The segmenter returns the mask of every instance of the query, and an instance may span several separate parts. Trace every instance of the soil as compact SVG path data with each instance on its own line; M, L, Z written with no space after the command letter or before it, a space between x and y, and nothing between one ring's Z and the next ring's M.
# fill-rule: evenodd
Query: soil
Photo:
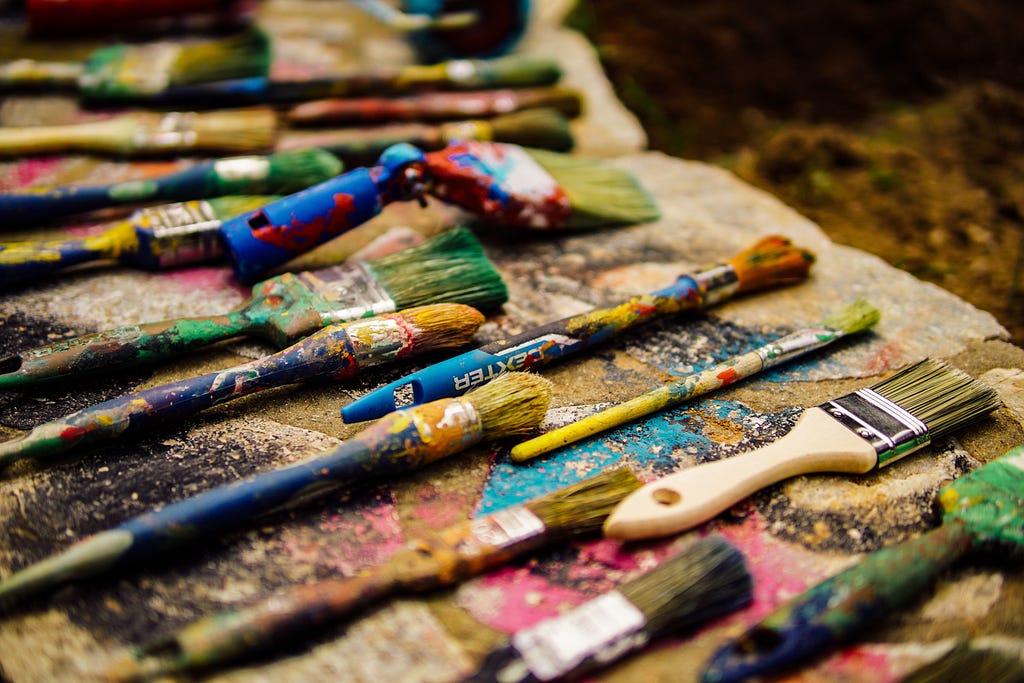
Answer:
M824 3L765 3L754 0L689 0L637 3L612 0L581 1L569 21L593 40L622 101L641 119L653 149L722 165L816 221L835 242L863 249L992 313L1010 332L1016 345L1024 345L1024 65L1024 43L1017 34L1024 23L1024 5L1008 0L898 0L882 3L846 0Z

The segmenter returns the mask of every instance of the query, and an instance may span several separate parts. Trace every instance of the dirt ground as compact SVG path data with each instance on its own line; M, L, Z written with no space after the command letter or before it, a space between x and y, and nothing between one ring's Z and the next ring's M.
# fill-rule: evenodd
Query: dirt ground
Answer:
M863 249L994 314L1010 331L1016 344L1024 346L1024 251L1024 44L1018 33L1024 22L1024 5L1008 0L898 0L882 3L847 0L824 3L764 3L757 0L687 0L637 3L620 0L581 1L569 22L593 40L622 100L641 118L653 149L721 164L753 184L766 189L822 226L834 241Z

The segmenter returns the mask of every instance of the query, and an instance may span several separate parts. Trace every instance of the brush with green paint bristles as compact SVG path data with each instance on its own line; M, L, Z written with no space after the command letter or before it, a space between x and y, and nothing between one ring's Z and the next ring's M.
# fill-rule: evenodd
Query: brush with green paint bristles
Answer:
M363 262L353 262L314 271L283 274L254 285L251 298L234 311L218 315L125 326L29 350L0 359L0 388L13 388L42 381L72 377L161 360L220 341L244 335L259 336L282 348L328 325L432 303L459 303L489 311L507 300L507 288L472 232L462 228L439 234L415 246Z
M479 444L530 432L543 420L551 398L550 381L528 373L511 373L460 398L445 399L388 415L325 455L236 481L149 512L75 544L63 552L21 569L0 583L0 607L6 608L63 583L134 566L184 545L214 537L230 529L251 523L262 515L306 503L342 488L381 478L406 474Z
M22 59L0 65L0 92L23 88L73 88L87 101L108 103L112 101L141 101L166 96L176 88L219 81L267 76L271 59L269 39L263 31L254 28L224 38L189 42L163 42L135 45L119 44L98 49L82 62L50 62Z
M460 582L533 551L580 535L594 533L617 501L641 484L628 468L615 468L549 494L442 530L423 538L412 540L382 564L370 567L353 577L334 578L291 588L251 605L222 611L132 649L108 668L107 680L128 681L219 665L278 646L284 641L313 633L328 624L384 600L399 595L421 593Z

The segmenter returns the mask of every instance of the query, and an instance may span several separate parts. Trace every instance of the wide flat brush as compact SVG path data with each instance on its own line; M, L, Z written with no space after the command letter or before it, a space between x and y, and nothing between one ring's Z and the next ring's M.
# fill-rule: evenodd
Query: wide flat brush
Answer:
M242 365L154 387L89 406L67 416L38 425L21 437L0 443L0 468L17 460L28 458L40 459L103 441L135 435L158 425L186 418L206 408L267 389L294 383L328 379L341 380L360 375L368 369L426 352L463 346L469 342L484 318L473 308L459 304L435 304L326 327L282 351Z
M45 380L55 380L157 361L237 336L254 334L282 347L331 324L433 303L460 303L486 310L501 305L507 298L506 286L472 233L462 228L429 238L416 246L363 262L354 262L309 272L283 274L253 286L251 299L232 312L203 318L189 318L125 326L32 349L0 359L0 388L18 387Z
M562 542L571 537L595 532L615 503L641 484L628 468L616 468L531 501L449 527L410 542L383 563L366 569L355 577L330 579L294 587L249 606L222 611L132 649L108 668L106 679L125 681L208 667L277 647L284 641L315 632L329 623L392 596L429 591L457 583L545 546Z
M698 541L652 570L559 616L548 619L513 634L508 644L487 654L478 670L465 680L477 682L520 683L555 680L581 674L609 664L663 636L680 633L741 608L752 600L752 581L740 552L722 539L713 537Z
M142 156L170 156L184 154L242 154L268 151L275 142L278 122L276 113L267 107L207 112L173 112L169 113L135 112L114 115L100 120L76 124L15 127L0 127L0 157L77 153L89 153L121 157Z
M941 488L937 500L942 512L942 525L905 543L872 552L853 566L798 595L739 637L716 652L703 675L704 683L728 683L760 677L818 657L911 602L956 560L971 552L1000 550L1018 554L1024 546L1024 447L1018 446L999 458ZM973 674L962 680L990 680Z
M818 325L797 331L703 371L665 384L649 392L577 421L515 445L510 454L513 461L522 462L596 434L727 386L765 370L797 358L848 336L871 328L880 319L879 311L861 298L827 318Z
M330 153L316 147L305 147L267 155L254 155L224 158L199 163L181 171L145 179L102 185L77 185L0 194L0 219L8 224L30 225L61 217L110 207L159 202L175 202L231 195L281 195L293 193L337 175L343 168L342 163Z
M213 537L231 528L252 522L257 516L321 497L342 487L382 477L405 474L480 443L534 430L545 415L551 396L550 382L536 375L515 373L459 399L447 399L401 412L375 423L328 454L247 478L165 506L75 544L62 553L20 570L0 584L0 606L7 606L59 584L115 570L147 560L192 541Z
M605 535L626 540L671 535L705 522L759 490L790 477L817 472L865 473L885 466L985 416L1001 404L993 388L938 360L926 359L877 384L805 410L788 434L763 448L712 463L692 467L651 482L622 502L605 523Z
M643 323L664 316L702 308L718 303L734 295L770 287L798 283L806 277L814 259L810 253L792 246L787 238L772 236L763 239L725 262L705 268L692 275L681 275L672 285L648 294L634 297L613 308L597 309L540 326L505 340L500 340L429 367L375 390L344 407L341 414L348 423L379 417L397 407L396 396L417 403L460 394L507 371L524 369L538 370L556 361L588 350Z

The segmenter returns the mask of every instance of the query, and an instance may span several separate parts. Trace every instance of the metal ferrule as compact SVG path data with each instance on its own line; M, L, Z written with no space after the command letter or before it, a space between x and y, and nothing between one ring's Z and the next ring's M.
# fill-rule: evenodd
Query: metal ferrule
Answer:
M837 331L824 328L808 328L785 336L755 350L762 362L762 369L766 369L786 362L794 357L827 345L841 335Z
M235 157L219 160L214 163L214 170L220 179L228 181L249 180L262 180L268 178L271 168L271 161L265 156L249 156Z
M546 528L542 520L527 508L519 506L513 506L471 521L470 529L473 545L486 546L504 549L518 544L524 541L541 536L545 533Z
M443 407L430 407L442 403L438 401L406 409L412 418L424 447L433 450L451 453L479 442L485 433L479 413L471 401L463 398L443 402Z
M692 275L692 277L702 292L702 306L705 307L714 305L733 296L739 288L739 278L734 268L728 264L718 264Z
M393 317L385 318L368 318L347 323L345 328L349 339L355 364L360 367L373 367L392 360L409 351L414 343L409 331Z
M135 139L135 147L141 149L164 149L185 148L194 146L198 136L194 128L195 112L172 112L162 117L157 130L153 131L143 129L138 132Z
M878 455L878 467L884 466L930 443L927 425L897 404L869 388L860 390L819 406L842 424L870 443Z
M333 266L312 272L303 272L296 275L296 279L327 302L343 302L346 306L332 311L332 317L338 320L350 320L368 316L394 312L397 305L363 262Z
M216 259L222 256L225 250L218 231L222 223L208 201L198 200L142 209L137 215L137 224L139 229L149 234L149 250L160 268L169 268Z

